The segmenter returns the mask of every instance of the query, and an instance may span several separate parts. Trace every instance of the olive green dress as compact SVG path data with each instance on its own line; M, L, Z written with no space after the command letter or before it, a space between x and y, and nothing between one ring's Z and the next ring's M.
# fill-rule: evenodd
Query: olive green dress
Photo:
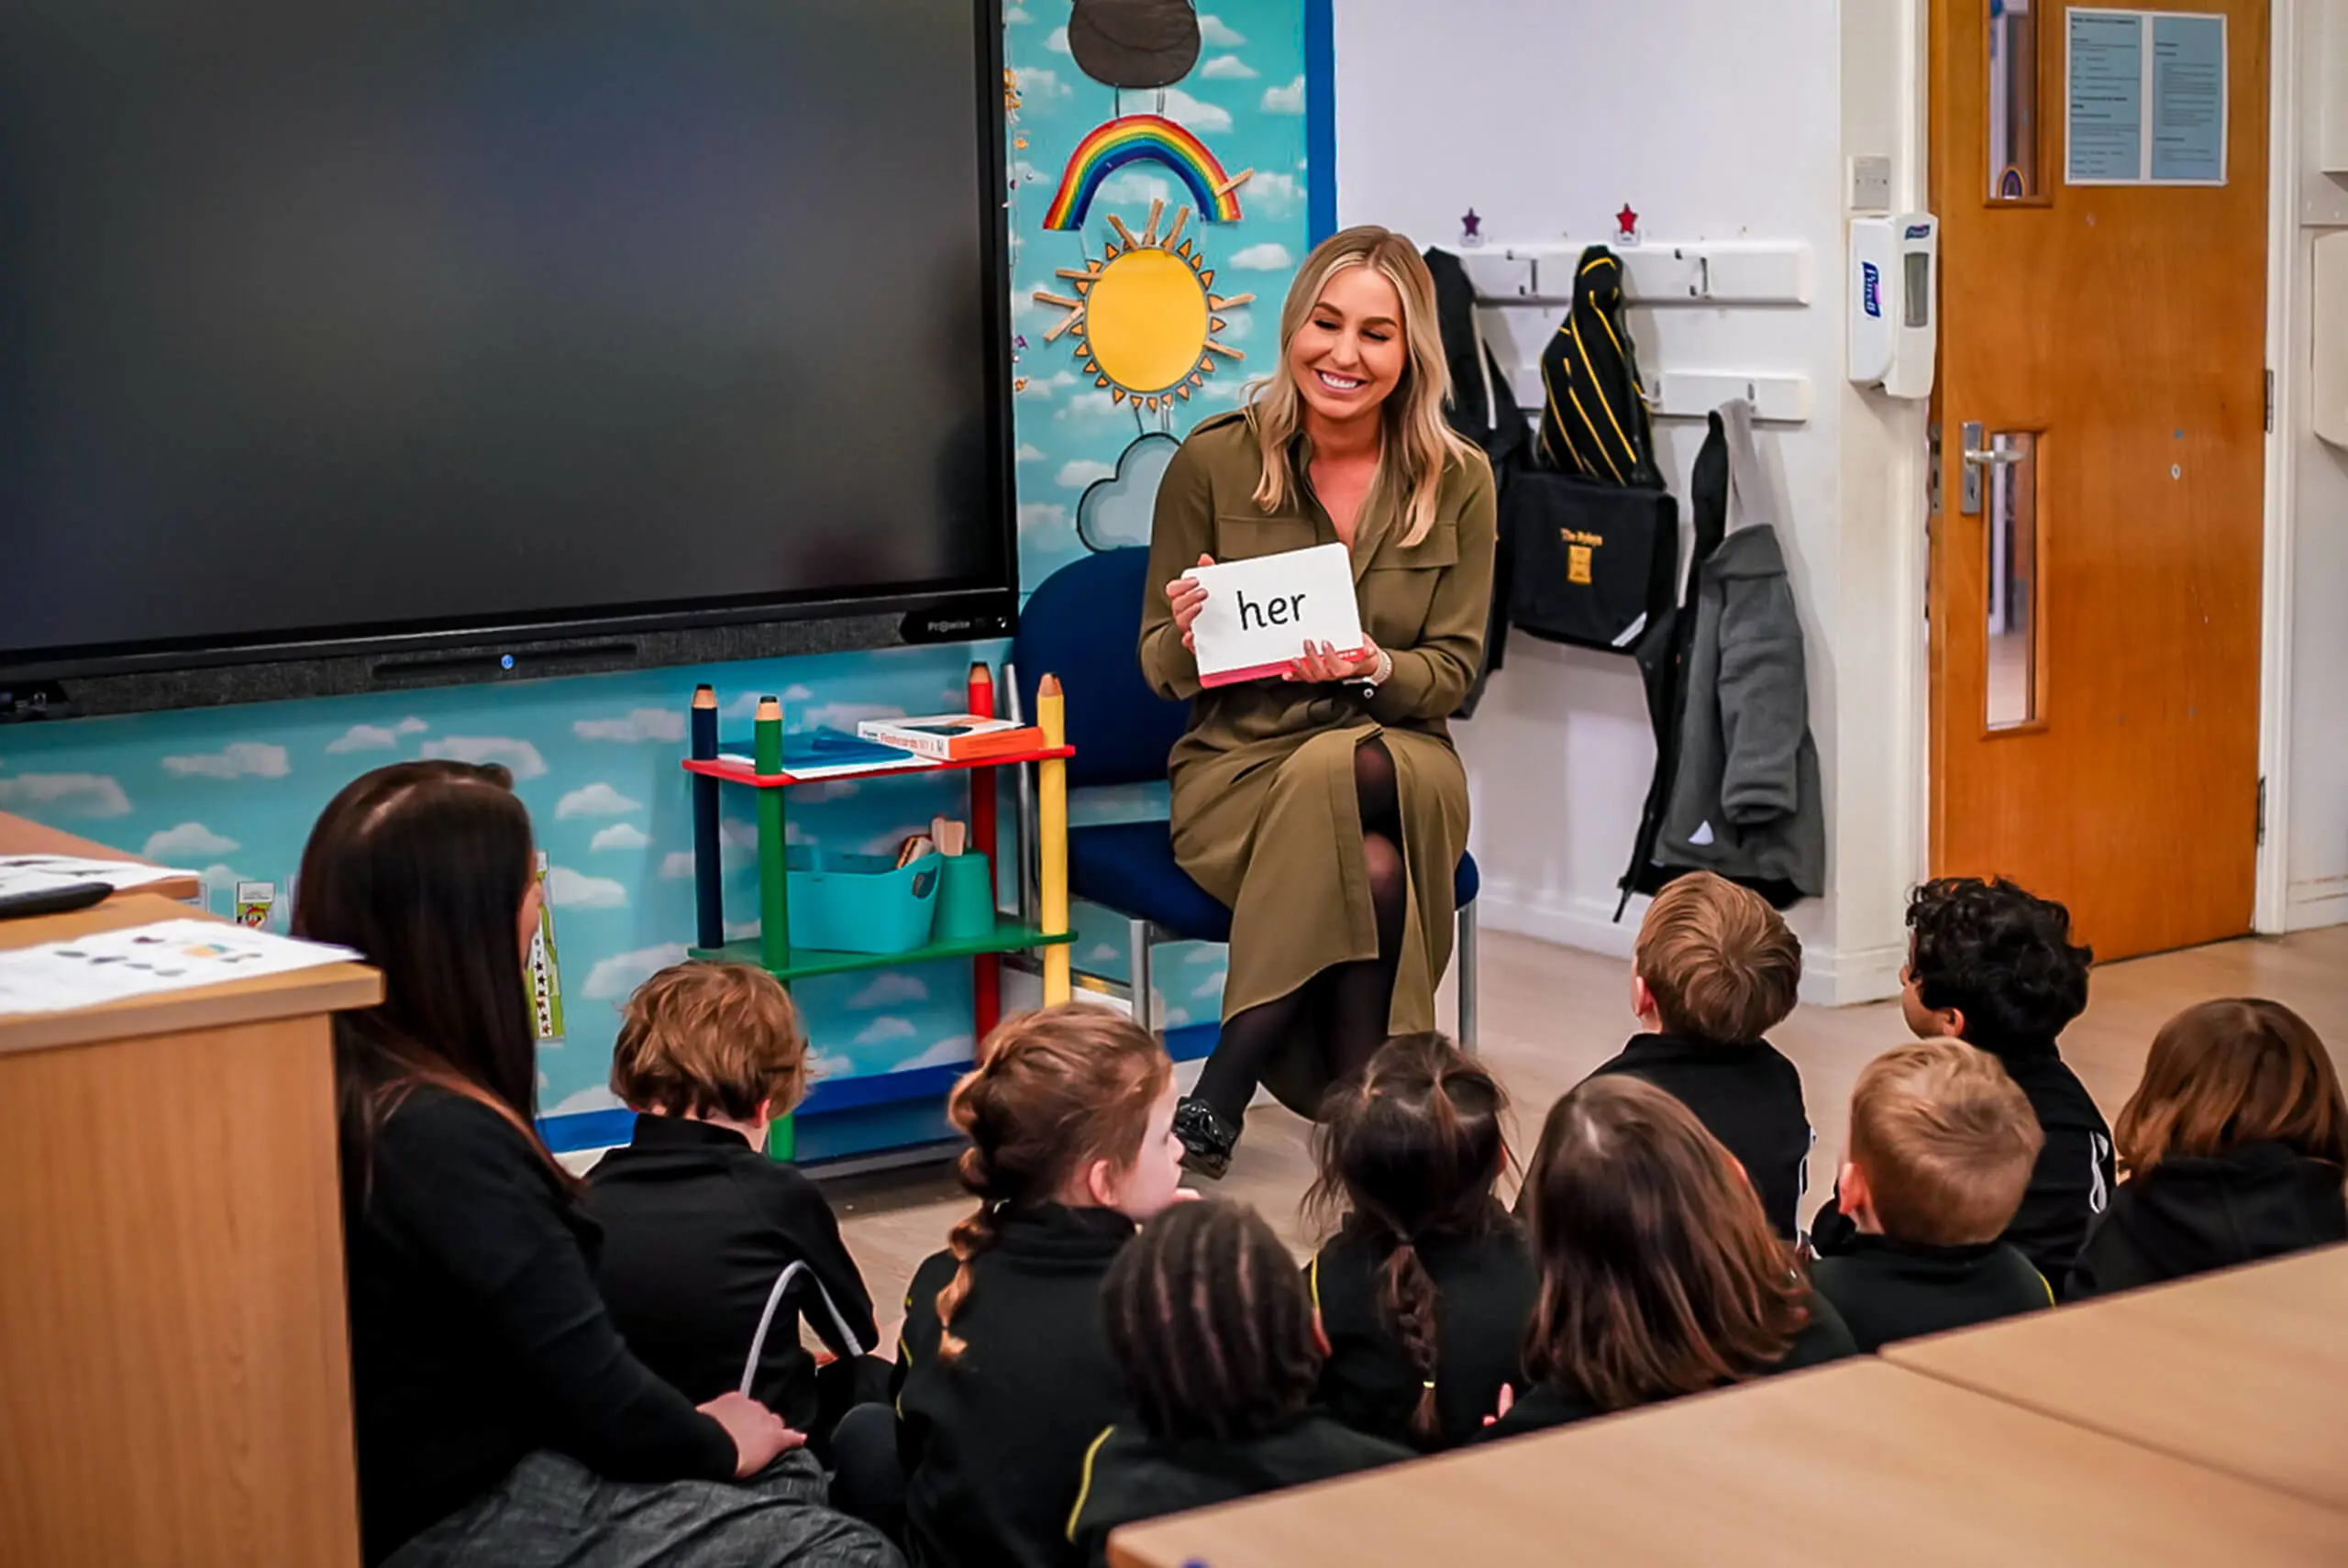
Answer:
M1358 518L1351 555L1363 627L1393 659L1392 677L1367 701L1357 689L1260 679L1203 690L1163 589L1205 554L1222 562L1338 542L1332 521L1311 495L1268 513L1253 498L1261 477L1260 446L1241 413L1202 422L1168 464L1157 494L1139 656L1146 677L1164 697L1192 700L1191 726L1170 755L1171 832L1176 860L1202 888L1234 910L1224 1018L1290 994L1325 968L1378 955L1354 773L1353 749L1379 737L1395 761L1409 894L1403 945L1389 1021L1392 1033L1434 1029L1434 990L1453 948L1453 874L1468 839L1468 782L1445 725L1479 668L1490 610L1496 535L1494 479L1483 456L1472 452L1445 473L1434 525L1417 546L1403 547L1400 499L1373 492ZM1285 1052L1266 1071L1265 1085L1300 1114L1313 1115L1330 1076L1316 1049Z

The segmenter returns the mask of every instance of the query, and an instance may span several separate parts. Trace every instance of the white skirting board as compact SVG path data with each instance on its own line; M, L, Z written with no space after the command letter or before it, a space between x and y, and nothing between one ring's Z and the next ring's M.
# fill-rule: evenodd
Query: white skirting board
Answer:
M1655 373L1647 393L1650 411L1655 417L1700 419L1731 399L1743 398L1753 405L1756 419L1772 423L1800 423L1811 416L1812 389L1808 377L1795 373L1730 370L1668 370ZM1514 366L1510 377L1511 387L1521 405L1537 414L1546 400L1539 364Z
M1626 294L1633 304L1649 306L1808 305L1814 293L1814 271L1811 247L1798 241L1738 240L1651 243L1611 248L1623 266ZM1591 241L1565 239L1451 248L1479 296L1492 304L1569 303L1582 254Z

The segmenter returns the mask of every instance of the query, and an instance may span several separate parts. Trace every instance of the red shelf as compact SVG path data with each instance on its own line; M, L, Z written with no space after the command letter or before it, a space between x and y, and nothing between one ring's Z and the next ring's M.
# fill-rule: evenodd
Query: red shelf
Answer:
M681 766L685 771L758 789L784 788L803 784L922 775L928 773L1014 765L1072 757L1074 747L1064 745L1057 748L1042 748L962 761L935 761L924 758L917 766L896 765L842 772L827 772L815 778L804 778L787 773L759 775L751 765L722 760L682 759Z

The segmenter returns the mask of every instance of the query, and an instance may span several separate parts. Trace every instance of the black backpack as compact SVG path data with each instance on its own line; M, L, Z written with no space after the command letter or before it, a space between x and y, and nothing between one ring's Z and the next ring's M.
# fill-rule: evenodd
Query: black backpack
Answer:
M1513 626L1541 637L1617 652L1635 652L1671 607L1678 580L1678 513L1655 461L1649 414L1623 310L1621 261L1602 246L1591 246L1578 265L1571 309L1542 359L1545 400L1533 457L1537 468L1521 477L1503 502L1502 535L1510 555L1509 615Z

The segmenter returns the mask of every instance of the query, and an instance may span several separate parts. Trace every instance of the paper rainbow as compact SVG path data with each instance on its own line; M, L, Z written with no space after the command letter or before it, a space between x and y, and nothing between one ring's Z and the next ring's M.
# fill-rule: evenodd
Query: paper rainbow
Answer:
M1045 230L1069 231L1080 227L1102 182L1109 174L1131 162L1148 161L1165 165L1180 179L1203 220L1232 223L1242 216L1235 184L1213 153L1193 133L1173 120L1153 114L1135 114L1109 120L1091 130L1073 150L1043 222Z

